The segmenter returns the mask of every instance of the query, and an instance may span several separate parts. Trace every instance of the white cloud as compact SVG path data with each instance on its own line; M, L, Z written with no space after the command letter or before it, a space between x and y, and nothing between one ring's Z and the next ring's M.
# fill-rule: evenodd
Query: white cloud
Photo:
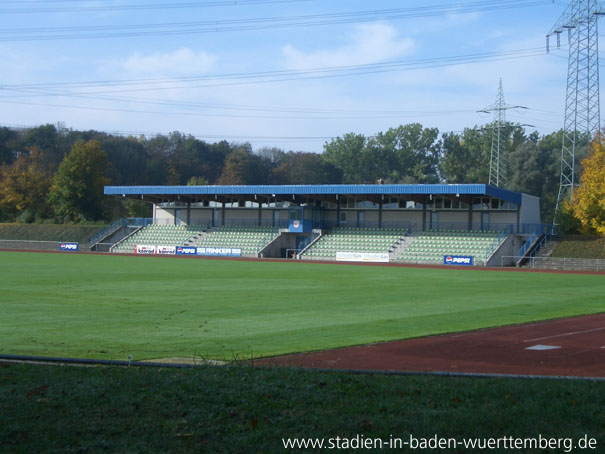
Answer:
M55 58L46 58L47 56L37 52L20 49L14 49L9 46L0 46L0 61L2 61L3 71L3 78L2 82L6 84L17 83L26 83L33 80L41 74L47 75L66 63L66 58L59 56L55 56Z
M428 36L433 35L442 37L444 33L461 34L460 30L466 30L478 27L484 17L482 13L476 12L471 13L449 13L441 16L419 19L406 23L407 30L407 34Z
M311 52L305 52L295 48L291 45L287 45L282 48L282 52L286 60L286 64L289 69L302 69L323 67L368 64L380 62L399 57L410 53L414 47L414 41L410 38L400 38L395 28L385 23L374 23L355 26L355 32L350 38L350 43L340 48L322 49Z
M143 55L139 53L135 53L125 60L118 63L122 70L130 74L153 76L186 76L206 73L214 68L217 60L215 56L204 51L195 52L188 48L182 48L170 53L159 53L148 55Z

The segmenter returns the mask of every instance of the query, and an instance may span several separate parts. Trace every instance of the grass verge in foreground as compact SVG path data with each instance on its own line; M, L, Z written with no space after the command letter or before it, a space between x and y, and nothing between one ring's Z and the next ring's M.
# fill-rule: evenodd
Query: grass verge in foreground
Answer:
M586 435L597 440L597 453L605 446L605 382L534 379L487 379L416 376L377 376L280 369L256 369L245 367L204 367L197 369L170 369L17 365L0 365L0 450L6 452L55 452L184 453L191 452L234 453L290 453L281 445L284 437L324 438L362 436L387 440L391 437L457 437L544 437L580 439ZM495 450L489 452L547 452L543 450ZM360 452L364 450L344 450L338 452Z
M170 258L0 252L0 307L4 321L0 325L3 353L127 360L130 354L135 360L195 356L207 359L227 359L265 356L346 346L601 312L605 302L605 280L602 275L583 275L405 268L297 263L252 262Z

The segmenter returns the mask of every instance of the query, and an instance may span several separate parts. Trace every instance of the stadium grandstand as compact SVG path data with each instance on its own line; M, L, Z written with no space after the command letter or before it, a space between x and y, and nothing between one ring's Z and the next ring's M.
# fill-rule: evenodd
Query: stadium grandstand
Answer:
M105 195L143 200L153 205L153 218L130 231L110 247L112 252L288 258L310 260L397 262L458 265L511 265L517 263L548 233L548 228L540 222L540 198L483 184L466 184L454 185L436 184L420 185L376 184L372 185L219 186L105 186Z

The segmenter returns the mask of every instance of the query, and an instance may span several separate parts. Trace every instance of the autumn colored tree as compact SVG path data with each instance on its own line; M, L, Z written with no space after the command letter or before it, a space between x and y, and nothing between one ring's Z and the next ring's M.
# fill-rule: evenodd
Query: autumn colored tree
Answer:
M103 218L105 196L103 192L104 186L110 182L106 175L108 168L108 159L99 142L93 141L75 143L69 153L60 164L54 179L49 195L49 199L56 212L65 221L99 220Z
M583 233L596 233L605 237L605 137L599 135L592 143L588 156L582 160L582 173L580 177L580 185L574 192L570 207L573 214L580 221Z
M189 179L187 183L188 186L204 186L209 185L209 183L207 179L201 176L194 176Z
M46 199L53 179L42 167L39 162L39 151L34 148L30 153L21 155L10 165L5 165L0 168L0 206L4 214L11 218L15 218L26 211L31 215L32 221L34 217L43 218L51 216L51 209Z

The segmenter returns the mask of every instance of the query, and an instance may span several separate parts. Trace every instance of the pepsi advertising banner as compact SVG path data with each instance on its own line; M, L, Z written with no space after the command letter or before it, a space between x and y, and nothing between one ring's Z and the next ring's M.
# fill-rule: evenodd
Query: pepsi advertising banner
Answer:
M195 247L177 247L176 250L176 254L179 255L197 255L197 248Z
M74 252L79 250L79 244L77 243L60 243L59 250L62 251L72 251Z
M444 258L444 265L463 266L474 266L474 256L463 256L445 255Z

